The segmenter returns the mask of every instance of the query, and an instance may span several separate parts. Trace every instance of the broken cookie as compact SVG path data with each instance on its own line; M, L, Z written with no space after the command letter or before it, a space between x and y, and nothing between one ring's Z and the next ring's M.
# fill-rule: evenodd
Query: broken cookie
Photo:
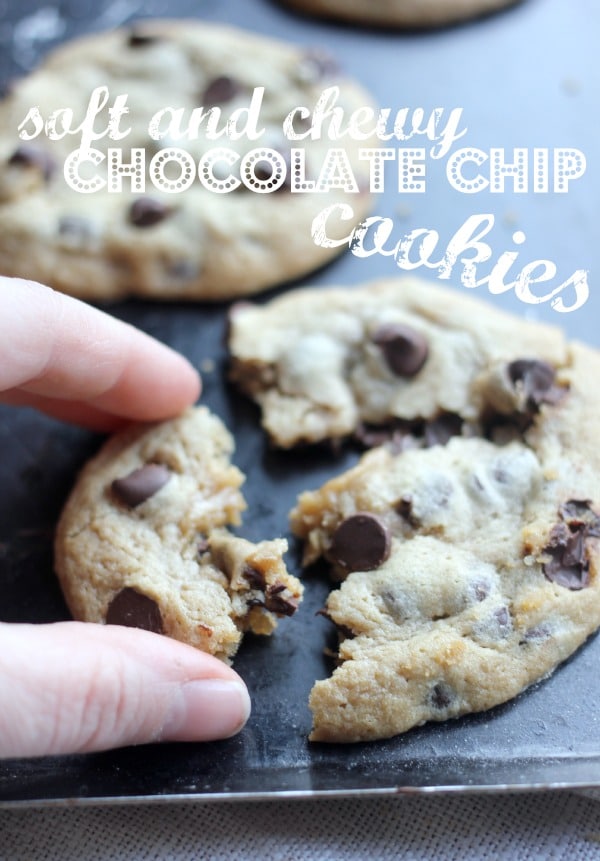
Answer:
M112 437L82 471L60 518L55 545L55 567L72 616L83 621L140 627L178 639L227 661L233 657L245 631L270 635L278 618L293 615L302 597L302 585L287 572L283 559L288 543L283 539L252 543L229 532L225 527L237 524L245 505L240 489L244 476L230 461L234 442L220 420L203 407L189 410L180 417L157 425L134 426Z
M410 281L402 285L382 284L341 294L325 291L299 294L294 337L291 321L285 335L291 347L309 337L307 321L321 305L319 335L341 348L337 364L324 364L323 377L312 385L342 392L350 420L341 425L335 399L319 401L308 387L298 364L295 391L305 409L301 417L320 414L320 434L352 429L361 419L368 419L379 444L392 426L387 442L367 452L355 467L314 491L301 494L291 516L292 531L303 541L305 565L324 557L340 587L331 592L323 612L336 626L340 642L334 674L316 683L309 698L314 720L313 741L350 742L387 738L421 724L488 709L510 699L552 672L600 626L600 463L594 429L600 426L600 404L590 385L600 371L600 354L578 343L567 343L558 330L526 323L451 293ZM417 372L401 377L380 345L393 343L395 336L374 339L367 334L392 324L418 331L419 338L401 335L402 349L419 355ZM293 390L282 383L283 349L277 361L266 360L263 370L276 368L269 388L257 383L255 390L266 402L266 423L273 428L273 399L283 406ZM374 410L378 391L387 393L388 412ZM291 320L285 305L265 310Z
M370 446L388 437L445 437L470 430L467 425L476 425L473 432L480 433L479 422L523 427L543 405L558 400L565 391L555 372L567 359L567 346L562 332L554 327L529 323L446 288L440 288L414 278L400 278L357 287L294 290L261 306L246 302L232 306L229 323L230 379L261 406L263 425L274 444L283 448L355 436Z

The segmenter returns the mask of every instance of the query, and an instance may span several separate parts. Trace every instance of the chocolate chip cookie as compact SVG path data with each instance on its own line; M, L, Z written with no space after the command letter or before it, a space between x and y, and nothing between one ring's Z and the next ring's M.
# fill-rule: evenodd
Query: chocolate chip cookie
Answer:
M561 394L554 384L552 369L568 362L568 347L560 329L528 323L449 288L434 286L413 277L378 282L360 287L293 290L261 307L247 302L234 305L230 311L229 336L232 380L260 405L265 429L275 445L286 448L301 444L357 437L369 446L392 437L399 446L404 438L445 439L472 426L474 433L493 416L497 426L523 423L536 404L550 401Z
M455 23L490 13L515 4L519 0L281 0L285 4L307 13L371 25L413 28L427 28Z
M287 572L283 559L288 543L280 538L255 544L232 534L224 527L238 523L245 504L240 489L244 476L230 461L234 442L220 420L203 407L189 410L180 417L157 425L134 426L112 437L83 470L67 502L58 525L55 548L55 566L67 603L74 617L83 621L140 627L178 639L227 661L233 657L246 630L263 635L273 632L278 618L293 615L303 594L301 584Z
M566 343L559 332L505 317L493 309L484 310L450 294L434 302L430 289L412 284L411 315L423 301L422 316L396 317L394 325L410 326L414 333L397 335L402 343L410 341L411 372L401 389L412 422L396 428L386 443L366 452L355 467L315 491L303 493L291 515L292 530L305 544L305 564L324 556L341 586L330 594L323 612L337 628L340 642L333 676L316 683L309 699L314 718L313 741L350 742L387 738L421 724L488 709L512 698L548 675L600 626L600 461L595 433L600 424L600 403L590 387L600 370L600 354L585 345ZM362 317L355 336L350 373L364 380L368 364L375 389L384 377L383 391L393 396L389 383L396 372L381 345L389 345L389 328L382 339L379 327L390 310L380 302L374 337ZM433 358L437 370L423 393L419 393L419 377ZM336 317L338 333L350 330L348 314ZM296 308L299 320L311 301L306 293ZM366 290L382 297L387 286ZM448 345L456 338L463 338L456 351Z
M308 117L325 89L335 88L336 109L347 115L371 103L370 96L341 72L334 61L320 50L301 48L241 31L197 21L142 21L133 26L82 38L66 44L47 57L39 69L12 86L0 108L0 273L37 280L84 299L113 300L131 295L164 299L219 300L249 294L300 276L330 260L340 249L318 247L311 238L312 219L327 205L351 201L358 222L365 216L370 200L367 162L358 158L359 147L369 146L369 140L332 142L325 132L314 140ZM70 158L81 145L82 133L70 133L85 120L96 88L106 88L94 103L91 139L79 165ZM314 193L301 188L337 171L341 164L352 177L352 189L334 180ZM298 107L306 110L292 121L294 140L283 127L287 115ZM25 121L33 105L41 114ZM19 140L20 124L30 139ZM292 147L301 153L292 165ZM47 129L32 137L40 123ZM329 160L332 146L339 155Z

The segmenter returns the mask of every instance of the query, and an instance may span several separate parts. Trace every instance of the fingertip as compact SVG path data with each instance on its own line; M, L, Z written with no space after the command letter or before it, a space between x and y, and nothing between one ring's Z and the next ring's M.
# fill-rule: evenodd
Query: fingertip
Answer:
M118 626L66 622L40 626L0 624L0 700L4 703L0 715L0 756L34 756L89 752L159 741L206 742L231 737L245 725L250 712L250 700L246 687L236 672L217 658L164 636L137 629Z
M250 716L251 704L247 688L242 682L215 678L190 681L182 685L172 700L170 711L160 734L160 740L169 741L207 741L230 738L242 729Z

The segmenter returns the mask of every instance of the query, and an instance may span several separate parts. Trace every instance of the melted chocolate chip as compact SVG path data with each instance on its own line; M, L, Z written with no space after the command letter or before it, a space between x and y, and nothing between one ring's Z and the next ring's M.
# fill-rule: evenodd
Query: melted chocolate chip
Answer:
M427 341L422 334L406 325L390 323L381 325L372 336L372 341L380 347L387 364L391 371L397 376L410 378L415 376L421 369L428 358L429 350Z
M209 82L201 97L201 104L206 107L211 107L232 101L241 92L242 88L239 82L228 76L224 75L216 78Z
M128 475L122 478L114 480L111 486L113 492L121 502L131 508L136 507L154 495L169 481L171 474L167 468L159 464L151 463L133 471Z
M546 625L542 624L527 629L523 635L523 638L519 641L519 645L522 645L530 643L537 643L542 642L548 639L552 636L550 629Z
M413 507L413 498L411 494L404 494L394 506L395 511L413 527L415 524L412 511Z
M47 183L50 180L56 168L56 164L53 158L44 150L40 148L28 145L24 145L18 147L9 158L8 163L10 165L28 168L33 168L38 169Z
M544 553L550 557L548 561L543 563L542 568L544 574L548 580L573 591L585 588L589 583L589 563L585 548L585 530L579 529L573 532L564 524L558 524L551 532L549 545L544 549Z
M209 540L205 538L201 538L198 542L197 546L197 550L199 557L206 553L210 550L210 544Z
M586 534L593 537L600 537L600 517L595 513L591 507L592 503L590 500L580 500L570 499L561 506L559 513L562 518L569 526L572 531L575 529L584 529Z
M522 390L526 409L533 413L537 412L542 404L555 404L564 396L565 390L555 384L555 370L546 362L534 359L520 359L509 363L507 370L513 386Z
M388 529L380 518L368 512L359 512L344 520L337 528L333 534L330 552L335 561L349 572L359 570L366 571L376 569L388 558L391 547L391 539Z
M600 537L600 517L593 511L590 500L582 500L570 499L561 505L559 512L562 521L554 526L550 534L550 542L543 552L551 558L541 566L547 579L571 590L578 590L586 587L589 583L589 560L586 547L586 540L590 537Z
M510 634L512 630L512 621L509 610L506 606L498 608L494 613L493 616L494 623L498 630L499 637L503 639L507 638Z
M445 445L452 437L461 435L463 426L463 420L459 415L451 413L445 413L430 421L425 424L424 437L426 447L431 447L437 445Z
M486 581L480 580L472 584L472 593L474 598L477 603L481 603L489 596L491 592L491 588L490 583Z
M429 697L429 704L434 708L438 710L445 710L451 705L455 697L453 689L444 682L437 682L431 690Z
M277 582L266 588L264 605L267 610L278 615L289 616L293 615L298 608L298 600L292 596L288 597L284 597L282 593L286 590L285 584Z
M163 633L163 625L160 610L156 602L146 595L133 588L128 587L117 593L107 608L106 620L107 624L139 628L156 633Z
M132 28L128 35L127 41L128 47L145 47L150 46L158 42L163 41L164 37L156 33L146 32L140 29Z
M173 210L160 201L149 197L142 197L134 201L131 206L129 212L129 221L137 227L145 228L153 226L163 221L172 214Z
M253 590L254 589L264 591L266 584L266 580L264 574L259 570L248 564L246 564L243 569L242 574Z
M445 445L452 437L461 435L465 426L463 420L459 415L452 413L443 413L427 422L422 419L407 420L401 419L391 419L384 424L374 425L367 423L360 423L357 427L354 436L358 442L368 448L386 444L394 454L398 454L410 448L421 447L430 447L436 445Z
M335 621L329 614L325 608L317 611L315 615L323 616L335 626L341 639L352 639L356 636L350 627Z

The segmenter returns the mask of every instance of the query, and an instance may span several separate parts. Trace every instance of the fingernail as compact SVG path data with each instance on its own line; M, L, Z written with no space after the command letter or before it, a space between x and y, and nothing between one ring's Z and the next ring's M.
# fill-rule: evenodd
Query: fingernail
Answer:
M179 741L206 741L227 738L239 732L245 724L250 714L251 704L246 687L239 682L216 679L205 679L188 682L181 686L175 699L161 733L162 740Z

